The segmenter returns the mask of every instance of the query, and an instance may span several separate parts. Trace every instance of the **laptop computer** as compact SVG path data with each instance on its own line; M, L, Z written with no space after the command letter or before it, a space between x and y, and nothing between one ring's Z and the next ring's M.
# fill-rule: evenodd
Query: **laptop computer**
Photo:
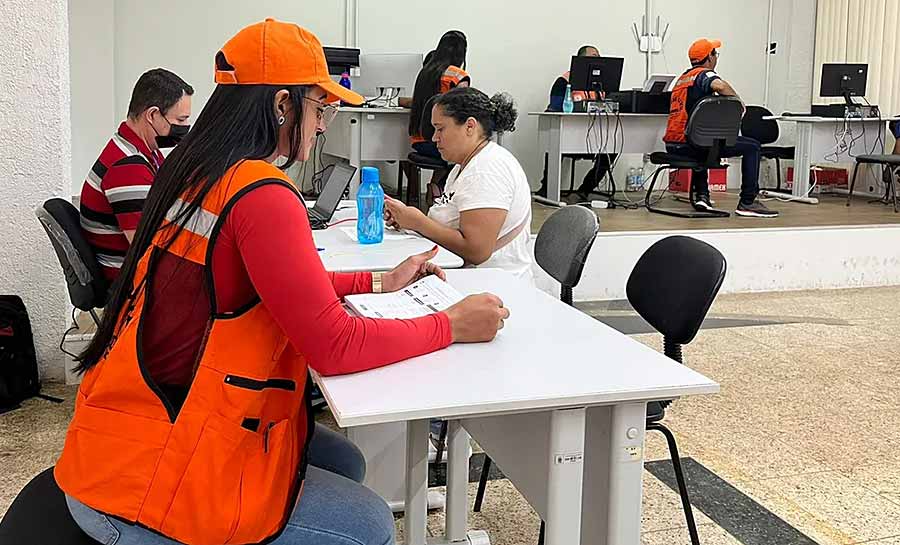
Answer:
M357 168L347 164L339 163L326 166L322 174L323 182L322 189L312 209L307 210L311 226L315 230L325 229L333 216Z

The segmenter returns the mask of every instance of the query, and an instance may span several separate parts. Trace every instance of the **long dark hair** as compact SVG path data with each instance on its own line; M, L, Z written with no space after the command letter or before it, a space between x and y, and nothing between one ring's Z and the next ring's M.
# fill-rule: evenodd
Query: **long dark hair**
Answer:
M145 203L141 220L119 276L114 285L100 324L91 342L79 358L78 372L86 371L98 363L112 343L121 311L137 295L132 293L137 264L150 246L166 215L177 199L186 194L190 195L189 203L167 227L166 249L172 243L188 218L197 211L204 198L230 167L243 160L268 158L276 151L279 127L274 106L275 94L282 89L288 90L295 114L296 123L290 139L291 154L282 170L294 163L302 143L301 127L304 97L307 89L303 86L236 85L218 85L188 134L169 156L157 174Z
M409 135L413 136L419 134L419 128L425 104L430 98L440 92L440 78L450 65L464 68L467 50L467 40L465 34L460 31L453 30L445 33L441 38L436 49L430 54L431 56L418 74L414 88L412 105L410 114Z
M489 139L497 132L514 132L518 113L512 98L508 93L497 93L489 98L484 92L472 87L458 87L438 97L434 103L434 107L440 107L443 114L454 119L457 124L463 124L470 118L474 119L481 125L484 138Z

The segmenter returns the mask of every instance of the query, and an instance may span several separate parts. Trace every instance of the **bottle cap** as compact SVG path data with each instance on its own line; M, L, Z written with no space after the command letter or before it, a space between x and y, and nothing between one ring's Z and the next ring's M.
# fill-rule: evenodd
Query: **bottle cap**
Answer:
M375 183L380 183L380 177L379 170L375 167L362 167L361 178L362 183L374 182Z

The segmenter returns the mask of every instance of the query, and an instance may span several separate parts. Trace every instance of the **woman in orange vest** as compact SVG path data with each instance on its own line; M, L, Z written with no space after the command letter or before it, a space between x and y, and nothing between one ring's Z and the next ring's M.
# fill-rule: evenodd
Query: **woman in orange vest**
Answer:
M147 200L141 222L99 329L80 361L84 374L62 454L54 472L78 526L99 542L118 545L335 544L355 543L379 545L393 543L393 516L382 499L361 485L365 462L349 440L314 425L309 400L310 366L323 375L359 372L437 350L454 343L492 340L509 312L491 295L472 296L445 312L413 320L375 320L351 317L342 308L340 298L346 294L398 290L426 274L444 274L428 260L434 251L410 258L388 273L331 274L324 270L316 249L302 198L282 170L297 160L306 160L316 137L335 116L334 101L361 104L362 98L331 81L319 39L299 26L268 20L245 28L225 44L215 59L216 88L189 134L164 162Z
M440 158L440 153L432 142L423 137L420 131L422 116L431 112L425 112L425 105L430 98L436 95L445 93L457 87L471 85L470 75L464 70L467 52L467 39L464 33L454 30L445 33L439 41L438 45L420 71L415 82L410 114L409 133L411 146L417 153L431 157Z

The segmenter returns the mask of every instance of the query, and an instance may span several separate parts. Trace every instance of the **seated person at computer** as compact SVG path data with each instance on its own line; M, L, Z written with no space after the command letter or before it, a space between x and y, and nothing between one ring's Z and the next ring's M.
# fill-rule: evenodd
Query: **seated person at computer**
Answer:
M409 133L411 145L416 152L422 155L437 158L441 156L434 143L426 140L420 133L420 125L423 115L431 113L424 111L426 102L435 95L443 94L457 87L470 85L470 78L463 68L466 62L467 42L465 35L459 31L449 31L441 37L437 47L418 75L414 87L410 114Z
M692 66L677 79L672 92L670 112L664 140L670 153L694 156L699 154L706 155L706 150L695 150L687 141L685 132L691 112L700 100L711 95L733 96L739 98L733 87L715 72L722 42L703 38L694 42L687 52ZM738 136L735 145L723 149L723 157L741 157L742 181L740 200L735 212L738 216L770 218L778 216L778 212L771 210L757 199L759 191L759 169L760 143L754 139ZM709 211L713 209L709 194L707 170L693 172L691 202L697 211Z
M468 265L504 269L529 282L533 282L531 254L528 249L531 218L531 199L527 178L520 164L508 150L490 140L494 133L510 131L515 128L517 113L510 97L500 93L491 98L477 89L468 87L451 90L436 100L431 117L435 130L433 139L445 161L456 164L448 176L445 194L430 208L427 216L418 209L386 197L385 214L388 225L396 228L413 230L462 257Z
M581 184L576 192L580 200L588 200L591 194L598 186L604 175L608 173L611 165L615 160L615 154L600 154L597 159L585 175ZM570 72L567 71L555 80L550 91L550 100L546 111L555 112L562 112L565 95L570 78ZM574 103L597 100L597 94L593 91L572 90L572 99ZM594 57L601 57L598 48L591 45L582 45L577 52L577 56ZM546 197L547 157L545 153L543 175L538 194ZM591 154L566 154L565 157L576 157L580 159L591 159L596 157Z
M80 221L83 234L94 251L104 275L110 282L118 277L128 249L134 237L150 187L163 161L160 149L174 147L190 129L192 87L174 73L157 67L142 74L134 86L126 118L105 146L84 180L80 196Z

